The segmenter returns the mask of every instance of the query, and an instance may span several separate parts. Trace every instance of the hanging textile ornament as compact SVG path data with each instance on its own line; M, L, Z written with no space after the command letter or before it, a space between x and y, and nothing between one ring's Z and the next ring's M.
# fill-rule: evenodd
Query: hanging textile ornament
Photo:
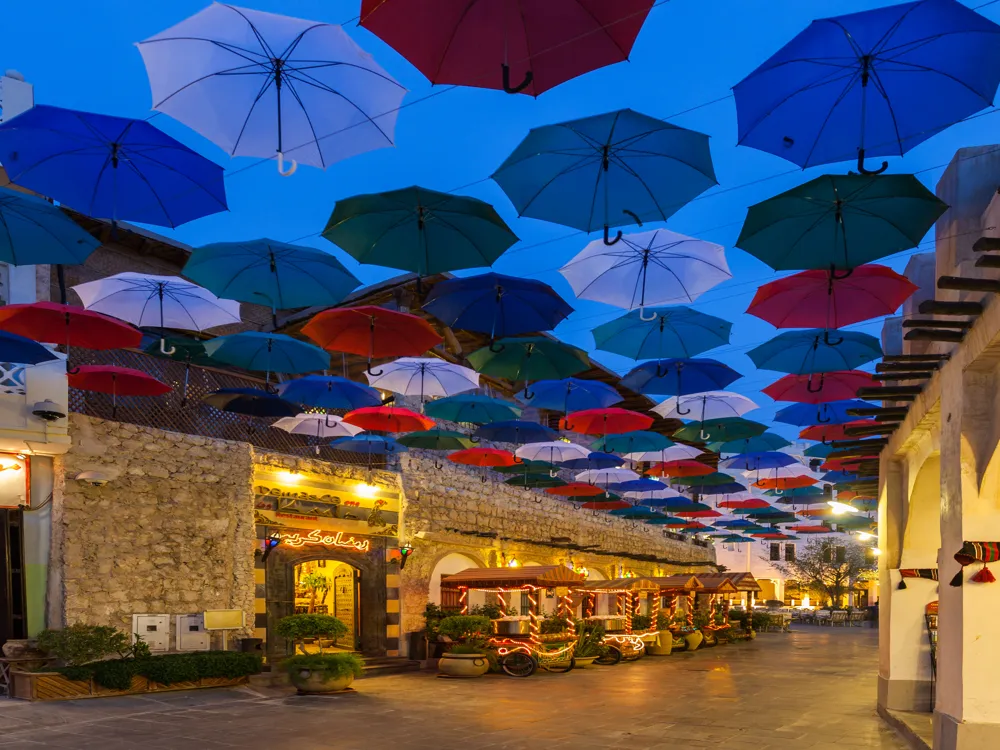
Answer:
M896 588L901 590L907 588L905 579L910 578L919 578L938 581L938 568L924 568L922 569L898 569L901 576L900 582Z
M985 564L1000 560L1000 542L985 542L965 541L960 551L954 555L955 560L963 567L979 562L983 564L983 568L970 578L971 582L982 583L992 583L997 580ZM950 583L951 586L961 586L963 582L963 572L961 569L953 578Z

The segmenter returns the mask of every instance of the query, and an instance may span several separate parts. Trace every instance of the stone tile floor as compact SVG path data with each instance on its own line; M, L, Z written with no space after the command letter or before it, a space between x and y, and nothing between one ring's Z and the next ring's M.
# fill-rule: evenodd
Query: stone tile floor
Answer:
M297 697L282 689L242 689L169 693L156 696L36 704L0 699L0 750L39 750L43 748L176 750L224 748L302 750L362 750L423 748L491 750L529 748L591 750L685 748L843 750L870 748L901 750L904 746L875 714L877 639L875 630L803 627L788 634L762 633L756 641L666 657L647 657L635 663L517 679L491 675L478 680L443 680L430 673L414 673L357 681L356 692L332 697Z

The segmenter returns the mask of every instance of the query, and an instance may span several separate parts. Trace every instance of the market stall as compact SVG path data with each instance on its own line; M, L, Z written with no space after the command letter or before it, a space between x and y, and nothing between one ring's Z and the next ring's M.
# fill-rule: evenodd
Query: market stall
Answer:
M705 645L709 646L717 644L719 632L730 628L729 619L730 602L738 592L737 586L728 576L721 574L708 576L702 575L697 577L703 587L695 592L694 613L697 620L696 626L703 632Z
M659 588L661 610L665 613L672 639L672 649L681 650L691 647L685 637L689 633L694 631L693 617L695 609L695 597L697 592L704 588L699 576L687 574L677 574L664 577L652 577L647 579ZM661 631L659 637L665 640L668 631ZM683 612L683 620L677 615Z
M604 645L609 646L610 656L598 661L615 661L643 656L646 642L653 642L657 636L656 624L660 608L659 585L646 578L623 578L618 580L589 582L575 588L576 595L581 597L581 617L587 622L600 622L605 628ZM615 655L616 650L621 656Z

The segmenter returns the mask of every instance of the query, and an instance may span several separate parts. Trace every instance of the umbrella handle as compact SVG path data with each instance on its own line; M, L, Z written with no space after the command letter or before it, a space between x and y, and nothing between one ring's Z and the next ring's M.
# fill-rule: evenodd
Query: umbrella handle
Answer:
M488 482L487 477L485 471L484 471L481 477L481 482L484 484Z
M676 413L679 415L685 416L691 413L692 409L683 410L681 406L680 398L678 396L678 402L675 408Z
M494 348L497 344L496 340L491 340L489 346L489 351L495 353L499 353L503 352L506 348L505 344L500 343L498 348Z
M865 150L863 147L858 149L858 160L857 164L858 172L863 175L877 175L881 174L887 170L889 165L887 161L883 161L881 167L876 170L869 170L864 166L865 156Z
M532 393L530 393L529 394L527 382L524 389L524 399L526 400L530 400L534 398L536 394Z
M515 94L519 93L528 87L533 81L533 72L529 70L525 74L523 81L515 87L511 87L510 82L510 69L508 65L502 63L502 84L504 92L510 94Z
M821 373L819 383L819 387L814 389L812 387L812 375L807 381L806 386L808 392L813 393L818 393L822 390L825 376L825 374Z
M166 349L166 342L165 338L161 337L160 342L159 348L162 353L167 356L171 356L176 353L176 347L172 346Z
M70 375L74 375L79 373L80 372L80 368L78 365L77 367L71 368L67 368L67 374Z
M371 363L369 360L367 367L366 372L373 377L377 377L382 375L384 371L381 370L375 373L371 368Z
M618 230L614 239L610 239L609 233L610 229L609 225L606 224L604 227L604 231L603 240L605 245L610 246L615 244L620 241L623 235L622 231Z
M644 314L645 310L644 306L640 306L639 311L639 320L646 322L650 322L657 319L658 315L655 311L652 313L651 317L646 317Z
M832 421L832 417L828 417L825 419L821 418L820 414L822 413L818 409L817 413L817 417L816 418L818 423L829 423Z
M550 478L554 478L558 476L558 470L554 470L550 469L549 474Z
M844 337L842 336L835 341L830 339L830 334L829 330L825 330L823 340L825 344L829 346L834 347L838 346L844 342Z
M443 469L443 463L440 462L435 459L434 464L435 470L439 470Z
M280 175L285 177L293 175L297 169L298 164L295 159L290 159L289 162L290 166L287 170L284 168L285 164L284 156L282 152L278 151L276 156L277 162L277 170Z
M469 436L469 438L468 438L472 443L477 444L481 442L481 438L477 436Z
M706 441L707 442L710 436L710 434L705 432L702 428L699 432L699 437L702 441Z

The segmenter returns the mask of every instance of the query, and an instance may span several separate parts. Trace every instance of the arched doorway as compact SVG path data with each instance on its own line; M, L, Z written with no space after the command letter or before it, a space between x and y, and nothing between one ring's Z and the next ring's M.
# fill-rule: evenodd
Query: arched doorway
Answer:
M316 644L315 651L321 644L325 650L330 647L354 650L359 649L361 612L359 605L360 576L358 570L347 563L335 560L319 559L299 563L293 566L294 590L294 613L299 614L326 614L339 618L348 628L348 634L333 643ZM314 650L307 646L306 651Z
M449 553L440 559L434 567L430 578L429 589L429 601L438 605L449 604L442 602L441 585L442 576L459 572L466 569L483 567L481 563L466 555L458 553Z

